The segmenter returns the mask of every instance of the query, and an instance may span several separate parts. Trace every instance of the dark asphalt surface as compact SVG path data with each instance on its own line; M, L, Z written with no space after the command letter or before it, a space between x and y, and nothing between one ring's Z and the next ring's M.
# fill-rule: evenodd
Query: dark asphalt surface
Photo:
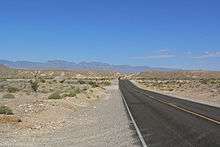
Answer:
M138 126L140 131L143 136L146 143L149 147L220 147L220 125L216 123L199 116L181 110L161 102L162 101L180 107L198 114L212 119L220 122L220 108L210 106L176 98L141 89L137 87L127 80L119 80L119 87Z

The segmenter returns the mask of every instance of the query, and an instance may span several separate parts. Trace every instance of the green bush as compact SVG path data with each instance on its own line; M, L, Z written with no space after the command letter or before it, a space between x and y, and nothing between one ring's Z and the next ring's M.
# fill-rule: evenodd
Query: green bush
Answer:
M4 85L0 85L0 92L3 91L4 91Z
M3 94L2 98L7 99L12 99L16 97L12 94L9 93L4 95Z
M65 81L65 79L59 81L60 83L64 83Z
M84 91L88 90L88 89L87 85L85 88L84 86L82 90Z
M208 84L208 79L201 79L198 81L202 84Z
M13 113L11 109L9 107L5 106L0 106L0 114L12 115Z
M74 97L78 94L82 92L81 91L79 88L75 88L71 90L63 95L63 97Z
M39 79L41 83L45 83L47 81L41 77L39 77Z
M92 86L93 88L98 87L100 86L96 83L97 82L91 81L90 80L88 84Z
M80 87L79 89L78 87L74 89L75 93L78 94L81 92Z
M7 78L0 78L0 81L7 81Z
M48 98L49 99L61 99L63 97L60 96L60 92L55 92L51 94Z
M35 93L36 91L37 93L38 87L39 89L39 84L37 80L32 81L34 80L32 80L30 81L31 87Z
M104 80L103 85L107 86L111 85L111 82L109 81L105 81Z
M17 89L19 88L12 87L8 87L8 92L10 93L14 93L20 90Z
M68 93L66 93L62 96L65 97L75 97L76 95L75 91L71 91Z
M78 80L78 83L81 84L86 84L86 82L82 80Z

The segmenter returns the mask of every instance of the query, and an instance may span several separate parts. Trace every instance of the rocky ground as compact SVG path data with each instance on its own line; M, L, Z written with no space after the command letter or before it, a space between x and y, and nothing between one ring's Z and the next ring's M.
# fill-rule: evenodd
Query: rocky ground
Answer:
M97 81L68 80L58 77L60 78L48 79L42 79L38 78L32 79L8 79L0 80L0 129L1 135L17 135L28 136L34 134L39 134L42 132L50 132L59 129L65 125L65 117L81 108L86 107L92 103L96 101L105 94L105 89L103 88L103 84ZM104 81L105 84L109 82Z
M115 81L113 85L103 88L97 87L93 88L91 87L73 97L65 97L61 99L48 99L49 93L39 93L27 95L20 91L15 93L14 92L15 98L11 99L1 99L1 105L6 105L13 109L14 115L0 115L0 146L54 146L97 146L138 146L138 142L136 138L134 138L135 134L131 127L118 90L117 81ZM3 91L0 96L5 95Z

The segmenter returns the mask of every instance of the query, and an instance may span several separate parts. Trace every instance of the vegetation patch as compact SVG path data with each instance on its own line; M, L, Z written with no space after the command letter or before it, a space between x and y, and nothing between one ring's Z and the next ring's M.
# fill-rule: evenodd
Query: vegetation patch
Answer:
M82 90L85 91L89 89L86 85L85 88L84 86Z
M60 96L60 92L55 92L51 94L48 98L49 99L61 99L63 97Z
M37 92L38 88L39 88L39 84L37 80L31 80L30 82L32 90L35 92Z
M8 107L6 106L0 106L0 114L13 115L13 114L12 110Z
M74 97L78 94L82 92L81 91L78 87L76 88L75 88L71 90L64 94L63 93L63 97Z
M106 86L110 86L111 84L111 82L109 81L104 81L102 84Z
M44 78L40 77L39 76L39 80L41 83L45 83L46 81Z
M19 89L15 87L8 87L8 89L7 89L9 93L14 93L18 91L19 91Z
M96 82L92 81L88 81L90 82L87 84L91 85L93 88L99 87L99 86Z
M4 95L3 94L2 98L7 99L12 99L16 97L12 94L9 93Z
M7 78L0 78L1 83L3 81L7 81Z
M83 80L78 80L78 83L81 84L85 84L87 83Z
M61 84L65 82L65 79L63 79L59 81Z

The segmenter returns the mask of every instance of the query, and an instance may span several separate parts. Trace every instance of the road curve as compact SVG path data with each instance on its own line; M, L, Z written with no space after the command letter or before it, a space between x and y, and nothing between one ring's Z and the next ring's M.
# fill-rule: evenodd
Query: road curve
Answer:
M193 102L172 97L141 89L137 87L127 80L119 80L119 87L125 100L132 115L148 147L220 147L220 108L210 106Z

